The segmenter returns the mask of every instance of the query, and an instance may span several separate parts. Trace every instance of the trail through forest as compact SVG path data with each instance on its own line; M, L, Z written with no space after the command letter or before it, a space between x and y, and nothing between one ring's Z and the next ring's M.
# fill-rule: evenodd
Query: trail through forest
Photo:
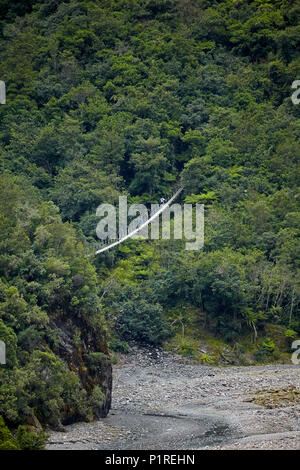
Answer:
M113 402L111 411L107 418L91 423L77 423L66 427L64 432L52 432L47 449L131 449L265 449L300 449L300 403L299 396L293 394L294 402L285 397L285 391L300 389L299 366L285 365L271 365L244 367L212 367L195 364L191 361L174 356L158 349L141 349L132 347L130 353L121 357L114 369ZM253 401L258 399L270 408Z

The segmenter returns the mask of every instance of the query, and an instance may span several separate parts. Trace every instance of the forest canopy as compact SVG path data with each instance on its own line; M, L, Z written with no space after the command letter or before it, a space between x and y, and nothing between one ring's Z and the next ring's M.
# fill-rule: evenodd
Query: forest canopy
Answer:
M130 339L160 345L194 320L200 334L210 334L233 347L250 334L257 343L256 360L272 357L279 332L288 352L291 339L300 335L300 105L292 104L292 83L300 77L300 0L125 0L12 2L0 0L0 79L6 82L7 102L0 109L0 338L7 343L7 366L0 366L0 414L12 428L32 421L33 417L52 426L106 414L110 404L110 365L106 339L113 350L125 350ZM127 195L130 201L148 204L171 195L174 183L179 181L185 186L179 202L203 202L205 206L205 243L202 251L188 252L180 241L127 242L125 246L98 257L92 256L96 246L96 208L102 203L116 204L120 195Z

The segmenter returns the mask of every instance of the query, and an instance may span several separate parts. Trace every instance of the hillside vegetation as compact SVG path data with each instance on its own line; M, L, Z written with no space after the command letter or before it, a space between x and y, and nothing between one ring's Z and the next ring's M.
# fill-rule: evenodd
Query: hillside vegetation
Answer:
M291 340L300 336L300 188L300 106L291 102L293 80L300 79L300 0L218 0L127 0L11 2L0 0L0 79L6 82L8 103L0 108L0 337L8 347L7 366L0 366L0 414L11 428L37 422L57 428L63 423L106 415L110 405L111 370L107 341L111 350L125 351L129 340L158 344L206 363L286 360L290 355ZM205 203L205 245L202 251L186 251L183 241L131 241L98 257L92 256L96 246L96 208L103 202L117 204L119 195L127 195L129 202L149 204L171 195L174 183L180 181L185 186L179 202Z

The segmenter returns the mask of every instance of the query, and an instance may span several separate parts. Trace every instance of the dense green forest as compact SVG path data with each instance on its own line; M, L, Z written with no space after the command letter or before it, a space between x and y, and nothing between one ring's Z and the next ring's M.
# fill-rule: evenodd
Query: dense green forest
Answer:
M13 448L42 447L44 435L27 436L26 432L38 424L59 428L62 424L106 415L110 405L111 368L109 351L126 351L128 341L134 340L163 346L206 363L219 363L220 359L242 363L282 360L289 356L291 340L300 336L300 105L292 104L292 82L300 77L300 0L176 0L18 1L0 0L0 79L7 83L7 104L0 107L0 337L7 345L7 364L0 367L0 445ZM185 188L179 202L205 203L205 243L202 251L186 251L182 241L130 241L98 257L93 256L96 245L96 208L103 202L117 204L119 195L127 195L129 202L151 204L171 195L174 183L181 181ZM3 422L13 429L20 428L13 438Z

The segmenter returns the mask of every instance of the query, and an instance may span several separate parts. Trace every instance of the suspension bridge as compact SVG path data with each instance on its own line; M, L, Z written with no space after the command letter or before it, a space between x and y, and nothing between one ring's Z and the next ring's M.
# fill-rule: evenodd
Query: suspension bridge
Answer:
M135 235L142 230L147 226L169 207L173 201L177 198L184 188L181 186L175 192L169 200L159 208L159 210L137 228L131 232L115 242L112 243L100 249L95 252L96 255L102 253L111 249L119 245Z

